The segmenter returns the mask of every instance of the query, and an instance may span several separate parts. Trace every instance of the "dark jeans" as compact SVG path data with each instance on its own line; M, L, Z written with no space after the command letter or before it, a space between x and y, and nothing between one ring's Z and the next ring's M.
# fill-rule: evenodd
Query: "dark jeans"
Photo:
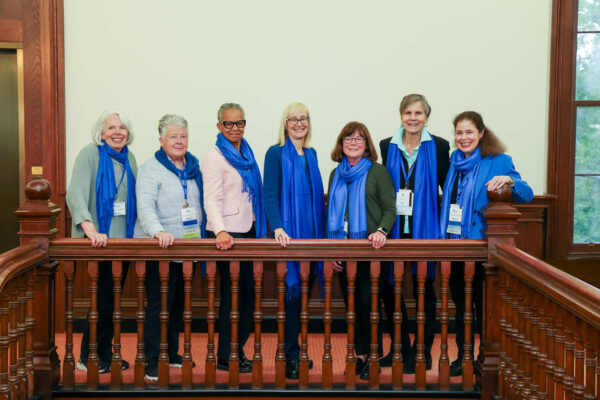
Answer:
M254 288L253 265L253 261L242 261L240 264L240 270L238 304L239 317L238 330L238 352L240 356L244 354L243 347L253 329L254 297ZM228 359L230 354L231 334L231 325L230 316L232 303L231 298L231 284L229 262L225 261L217 262L220 278L220 297L219 318L217 322L219 334L217 357L220 358ZM229 232L229 234L235 238L256 238L254 225L250 232L242 233ZM216 238L215 234L208 230L206 235L210 238Z
M113 320L114 304L114 284L112 272L112 261L98 261L98 278L97 309L98 313L97 332L97 339L98 345L97 350L99 359L104 362L109 363L112 358L112 342L114 334ZM90 333L90 329L89 320L86 318L84 326L84 332L81 344L81 354L80 359L86 364L89 355ZM122 273L121 285L122 287L126 279L129 267L129 262L122 262Z
M161 309L161 286L158 261L148 261L146 264L146 270L145 285L147 297L146 316L144 328L144 341L146 361L148 365L157 365L160 351L161 331L160 315ZM182 268L183 264L178 262L169 262L169 275L167 299L167 310L169 314L167 332L168 354L170 359L177 355L179 342L179 334L182 329L183 323L184 301L184 285Z
M462 359L464 354L465 332L464 316L466 305L465 301L464 262L451 262L451 272L449 285L452 298L454 302L456 310L455 318L456 322L456 342L458 349L458 360ZM476 328L481 335L482 329L483 303L483 284L485 277L485 271L482 263L479 262L475 264L475 272L472 285L472 309L474 316L474 324L471 329L471 343L474 349L474 333Z
M298 339L301 329L300 317L302 296L301 293L301 286L298 290L297 296L287 299L287 288L286 286L286 291L285 314L286 316L284 328L285 344L285 356L287 360L299 359L299 355L300 349ZM308 285L309 289L309 297L316 277L317 263L311 263L310 272Z
M371 283L370 274L370 262L357 262L357 271L355 285L355 306L356 320L355 331L356 355L369 355L370 351L371 335L370 312L371 312L371 298L370 287ZM340 284L346 305L348 298L348 285L346 267L346 263L343 263L343 271L338 274ZM378 324L378 355L382 357L382 323ZM377 301L378 305L378 312L381 316L381 305L378 297Z

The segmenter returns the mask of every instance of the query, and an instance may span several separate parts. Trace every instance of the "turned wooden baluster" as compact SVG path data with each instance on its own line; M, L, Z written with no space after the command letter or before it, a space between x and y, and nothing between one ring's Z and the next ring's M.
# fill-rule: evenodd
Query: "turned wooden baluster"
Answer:
M544 298L544 309L547 310L546 317L547 328L546 329L547 344L546 349L547 357L545 366L547 379L546 383L547 387L546 393L548 399L554 399L555 390L554 389L554 368L556 364L556 328L553 315L552 301L548 298Z
M355 303L355 293L356 287L355 285L357 269L357 265L356 261L348 261L346 264L346 269L348 285L347 290L348 303L347 318L347 348L345 374L346 389L353 390L356 388L356 371L355 340L355 324L356 320Z
M463 386L463 390L472 390L474 385L473 366L473 343L471 343L471 334L473 317L472 306L472 286L475 267L475 263L471 261L472 262L465 262L465 270L464 274L465 286L465 311L464 316L465 330L464 328L465 336L464 353L462 365L463 372L462 376Z
M299 360L299 389L307 389L309 380L309 367L308 344L308 333L309 313L308 309L309 289L310 261L302 261L300 264L301 292L301 311L300 315L301 331L301 336Z
M122 261L112 261L112 268L113 283L114 299L113 324L114 329L113 350L113 354L111 366L111 390L120 389L122 385L122 362L123 364L121 353L121 323L122 319L121 304L121 297Z
M517 315L518 313L518 330L516 335L516 339L518 348L517 367L517 374L518 378L516 386L516 393L517 397L522 396L522 391L528 384L525 377L525 369L527 354L527 348L525 336L526 330L526 320L525 315L526 307L524 295L526 288L522 281L518 280L516 283L517 288L518 300Z
M498 321L500 333L500 344L497 387L498 391L497 396L503 399L505 394L504 389L504 381L506 374L506 362L507 354L506 350L507 344L506 331L507 327L506 312L506 307L507 295L506 290L505 273L499 269L498 274L498 299L500 303L499 309L500 313Z
M556 343L556 364L554 368L555 394L555 399L560 400L564 399L564 394L563 378L565 374L565 347L566 337L560 307L554 304L554 314L556 317L555 323L556 329L555 345Z
M27 300L26 339L26 359L27 381L27 399L32 398L34 394L34 363L33 340L33 332L35 325L34 300L36 276L36 271L32 270L28 276L27 289Z
M392 365L392 383L394 390L401 390L403 387L403 362L401 350L401 331L402 319L401 306L402 290L404 270L404 262L399 261L395 261L393 265L394 287L394 312L393 316L394 328L394 343Z
M595 399L596 387L596 378L595 374L596 358L596 354L594 350L594 344L598 335L593 327L587 324L586 324L584 329L585 355L585 387L584 400L591 400Z
M192 261L183 261L183 268L184 292L184 311L183 315L184 327L184 348L182 366L182 389L191 389L192 385L192 366L191 339L192 307L192 285L193 263Z
M285 343L284 339L285 323L285 293L286 261L277 261L277 305L278 303L277 320L278 331L277 340L277 347L275 361L275 388L280 389L285 388Z
M25 361L26 319L26 276L24 275L19 278L18 299L18 318L17 322L18 336L17 372L19 386L18 395L20 399L26 399L27 384L26 379Z
M531 380L531 393L537 396L539 388L539 370L538 357L540 353L540 331L539 327L540 321L540 317L537 306L537 299L538 295L537 292L530 290L529 297L531 314L530 316L531 332L530 361L529 368Z
M158 361L158 387L162 389L168 388L169 380L169 367L168 344L167 336L168 334L168 322L169 318L168 305L168 292L169 270L169 261L159 261L159 274L161 285L161 311L159 315L161 328L160 351Z
M99 377L99 362L97 350L98 346L97 339L97 331L98 313L97 309L98 281L98 261L88 261L88 266L87 264L90 286L90 311L88 317L90 328L90 336L89 351L87 367L87 389L95 389L98 387Z
M522 361L523 378L522 380L524 389L531 390L532 377L531 372L531 365L532 359L531 354L532 340L532 312L530 307L531 301L530 297L531 291L529 287L522 282L521 285L521 291L523 299L522 306L520 310L520 320L523 328L522 331Z
M512 290L510 277L508 274L504 273L506 293L505 298L506 327L505 330L506 344L505 348L506 356L506 362L503 388L504 398L510 398L513 372L513 363L512 363L514 354L513 350L513 302L514 294Z
M416 317L417 323L417 335L416 339L417 343L417 351L415 361L415 384L417 390L424 390L426 387L426 362L424 350L425 324L425 285L427 270L427 262L418 262L417 271L417 313Z
M441 329L441 352L439 362L439 384L440 390L449 390L449 380L450 376L449 371L448 340L448 324L449 320L448 305L449 284L449 280L451 269L451 263L446 261L441 263L440 273L441 271L441 290L442 300L440 317Z
M8 325L9 303L9 298L6 290L0 294L0 399L5 400L9 399L8 371L9 369L9 346Z
M325 305L323 318L324 328L324 350L322 364L322 389L331 389L333 385L332 356L331 351L332 347L331 342L331 333L332 313L331 304L333 267L331 260L324 263L324 297Z
M583 400L585 391L584 378L584 371L585 351L583 337L585 333L586 325L583 321L578 318L574 318L576 327L575 332L575 364L574 383L572 388L574 400Z
M544 302L543 296L538 295L536 305L538 306L539 314L539 324L538 322L539 340L538 367L537 366L538 378L538 392L537 397L541 400L545 400L547 397L547 368L546 368L548 357L547 350L547 346L548 339L547 335L548 321L546 313L543 306Z
M507 393L510 398L517 398L518 387L519 383L518 373L519 364L518 366L519 348L519 302L520 300L518 290L518 280L514 279L511 279L511 284L513 288L511 295L511 329L509 333L510 336L511 372L509 380L509 389Z
M262 305L263 285L263 261L255 261L253 265L253 271L255 286L255 305L254 318L255 334L254 349L252 369L252 385L253 389L258 389L262 388L263 372L263 364L261 340L261 328L263 317Z
M562 309L562 312L565 323L565 373L563 377L563 385L565 393L564 400L572 400L573 398L574 370L574 366L575 338L575 334L574 330L575 326L574 315L567 310Z
M144 339L145 310L144 305L145 283L146 261L136 261L135 268L137 283L137 300L138 306L136 315L137 329L137 352L135 361L134 380L134 387L137 389L141 389L145 387L145 362Z
M231 290L231 309L230 313L231 333L231 339L229 361L229 389L235 389L239 388L239 344L238 340L239 304L239 291L240 261L232 261L230 264Z
M65 389L71 389L74 387L75 377L75 361L73 353L73 323L74 319L73 306L73 287L74 265L74 261L63 261L63 267L65 274L65 342L65 355L63 367L63 380L62 384Z
M370 287L371 297L371 311L370 315L371 331L371 338L369 360L369 389L378 391L380 378L379 357L378 349L379 347L378 338L379 316L379 287L380 265L380 261L371 261L370 266L370 275L371 283Z
M216 265L216 261L208 261L206 269L207 275L208 308L206 317L207 321L207 354L205 362L205 387L209 389L214 389L216 382L216 368L215 345L214 337L216 316L215 307L215 295Z
M8 290L10 295L9 300L9 328L8 332L9 340L9 377L8 379L10 395L11 399L18 399L18 382L19 384L17 373L17 347L18 331L17 327L18 301L18 289L16 280L12 280L4 290Z

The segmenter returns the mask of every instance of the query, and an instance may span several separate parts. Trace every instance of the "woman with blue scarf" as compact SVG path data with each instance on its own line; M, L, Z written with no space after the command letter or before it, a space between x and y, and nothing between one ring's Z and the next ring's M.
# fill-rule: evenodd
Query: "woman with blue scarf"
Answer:
M302 103L293 103L284 110L280 127L278 143L268 149L265 157L264 172L264 194L267 219L277 241L284 247L290 243L291 238L305 239L314 238L323 238L325 233L325 218L324 195L320 171L318 167L316 151L308 146L311 135L311 126L308 108ZM286 378L299 379L299 353L298 336L300 332L300 313L301 309L300 282L300 262L288 262L286 275L285 338ZM316 271L322 264L312 263L309 286L312 287ZM311 360L308 367L312 367Z
M511 157L505 154L505 147L491 130L485 126L481 115L473 111L465 111L454 118L456 150L452 153L450 169L445 181L440 220L441 237L453 239L485 239L487 228L484 212L489 202L487 192L496 190L506 185L511 185L513 200L518 203L529 203L533 196L532 190L515 169ZM458 358L450 365L450 376L462 375L462 363L464 352L464 314L465 310L464 281L464 263L454 261L451 266L450 289L456 308L456 314ZM482 263L477 263L473 284L473 304L477 330L482 333L482 290L485 274ZM473 336L470 343L474 343Z
M167 114L160 119L158 126L160 149L140 167L137 187L138 209L138 221L135 227L134 237L156 238L161 249L172 245L175 238L206 238L205 229L206 218L203 205L203 184L198 159L187 151L189 138L187 121L179 115ZM161 328L160 320L161 302L161 287L158 261L147 261L146 266L145 286L147 295L146 316L144 328L144 347L146 359L145 376L148 381L158 381L158 361L160 350ZM183 325L184 295L183 265L181 261L170 261L169 266L169 275L167 299L167 308L169 315L167 335L169 366L182 369L183 361L182 356L178 354L179 334Z
M66 200L72 219L71 236L75 238L90 238L92 247L106 247L108 238L131 238L136 220L136 196L135 192L137 165L133 153L129 151L128 146L133 140L133 133L130 121L124 114L114 111L106 111L99 117L92 130L92 143L82 149L75 161L73 172L66 196ZM114 307L112 265L112 261L100 261L98 265L98 296L97 349L99 360L99 373L109 373L111 368L113 329L113 313ZM87 371L90 335L89 323L86 319L81 347L81 354L77 364L78 369ZM125 280L128 270L128 263L123 263L122 285ZM122 368L126 370L129 366L127 361L122 361Z
M216 238L216 248L223 251L230 249L234 244L235 238L261 238L267 236L267 225L263 200L263 191L261 175L252 150L247 142L243 137L246 124L242 107L235 103L225 103L218 109L218 132L216 145L203 159L204 185L204 200L207 216L207 237ZM252 362L245 357L243 348L253 328L254 292L253 262L243 260L240 264L239 293L238 354L239 360L239 372L247 373L252 371ZM218 327L219 331L219 341L217 353L217 370L229 370L231 335L231 285L229 261L217 262L220 278L220 301Z
M426 127L431 112L431 108L425 97L419 94L409 94L402 99L400 107L401 126L393 136L380 142L383 162L393 180L396 194L396 221L390 233L392 239L439 239L439 203L438 190L443 185L449 166L449 143L444 139L430 134ZM436 332L436 310L437 302L434 284L436 262L429 262L427 277L425 284L425 357L427 370L432 368L431 350ZM408 317L403 295L401 305L402 318L401 339L404 374L415 373L415 363L417 340L411 345L408 330ZM382 297L384 302L390 335L393 341L394 285L392 263L385 263L382 272ZM416 263L411 264L413 292L416 297L417 289ZM382 366L392 366L392 350L381 361Z
M366 126L359 122L350 122L341 130L331 156L333 161L339 162L339 166L330 173L327 225L328 239L368 239L376 250L386 245L387 235L395 222L394 189L393 183L385 167L377 163L377 153ZM370 315L371 305L370 282L370 262L358 262L357 267L355 308L357 319L355 331L357 364L356 372L363 379L369 379L369 368L367 357L371 340ZM334 262L334 269L338 274L345 301L347 302L347 278L345 272L345 262ZM377 343L382 344L381 331ZM380 356L383 347L379 345Z

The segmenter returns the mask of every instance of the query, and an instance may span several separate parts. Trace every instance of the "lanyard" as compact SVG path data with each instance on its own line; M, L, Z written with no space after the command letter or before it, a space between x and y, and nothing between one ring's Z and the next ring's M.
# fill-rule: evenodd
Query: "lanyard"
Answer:
M180 169L169 159L171 162L175 167L177 171L177 175L179 179L183 189L184 193L184 197L186 202L186 207L187 205L187 190L188 186L187 181L187 174L185 170L185 161L183 161L183 170Z
M456 200L457 204L460 204L464 188L463 183L463 181L466 176L466 175L460 172L458 174L457 197Z
M402 172L404 179L405 184L405 188L408 188L409 181L411 177L415 167L416 163L416 160L413 164L409 170L408 174L407 174L405 169L404 164L402 157L401 158L400 163Z
M125 170L125 165L123 165L123 171L122 175L120 179L120 181L116 188L115 201L118 200L118 191L123 181L125 175L126 169Z

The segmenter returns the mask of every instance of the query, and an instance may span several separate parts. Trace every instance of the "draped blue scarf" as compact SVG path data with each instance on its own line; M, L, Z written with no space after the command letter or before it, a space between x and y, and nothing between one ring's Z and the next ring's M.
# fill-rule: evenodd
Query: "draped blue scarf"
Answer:
M421 142L415 165L413 192L414 190L412 224L411 231L413 239L439 239L438 202L437 161L437 151L435 143L430 133L426 132L430 136L430 140ZM397 144L390 143L388 149L386 167L393 181L396 193L401 187L401 172L404 168L402 153ZM391 237L398 240L401 235L401 219L398 215L391 231ZM435 279L435 262L428 262L427 278ZM412 264L412 273L416 274L416 263ZM396 134L402 134L404 130L401 126ZM392 275L390 282L394 282ZM403 183L407 185L408 181Z
M96 208L99 232L109 236L111 222L114 212L114 202L116 198L118 189L115 179L113 163L111 158L122 164L127 178L126 231L126 238L132 238L137 215L135 187L135 178L131 169L128 158L128 147L124 146L120 152L114 151L103 139L103 144L98 146L99 162L96 179L96 195L97 203Z
M247 141L242 137L240 151L239 151L219 132L216 144L222 154L231 165L237 170L241 177L243 182L242 192L248 192L256 220L256 237L261 238L267 236L267 227L266 218L263 201L262 181L260 171L254 157L254 155Z
M155 152L155 159L168 170L177 176L181 180L185 175L186 179L194 179L199 191L199 199L201 210L202 220L200 226L200 234L201 238L206 238L206 214L204 209L203 194L203 181L201 172L199 166L199 162L197 158L189 152L186 152L185 157L185 163L184 170L177 168L173 162L168 157L164 150L161 148Z
M479 145L468 158L464 153L457 149L452 153L450 161L450 168L444 186L440 219L441 238L457 238L464 239L468 238L476 192L475 185L477 178L482 157ZM459 172L465 174L459 186L460 195L457 195L457 202L462 211L461 234L457 235L446 233L448 223L450 204L453 186Z
M363 239L367 238L368 231L366 209L365 186L368 172L372 164L370 160L363 158L352 168L345 156L336 168L329 192L328 227L328 238L337 239L345 238L344 225L344 217L348 209L349 235L349 239Z
M302 239L317 238L323 238L325 230L324 207L324 191L316 157L311 151L304 151L308 167L308 177L303 164L292 141L288 139L282 148L281 161L281 171L282 175L281 188L281 215L283 222L283 228L290 237ZM300 278L300 263L296 261L288 261L286 278L287 294L288 300L295 297L299 294ZM322 276L322 263L318 263L319 278Z

